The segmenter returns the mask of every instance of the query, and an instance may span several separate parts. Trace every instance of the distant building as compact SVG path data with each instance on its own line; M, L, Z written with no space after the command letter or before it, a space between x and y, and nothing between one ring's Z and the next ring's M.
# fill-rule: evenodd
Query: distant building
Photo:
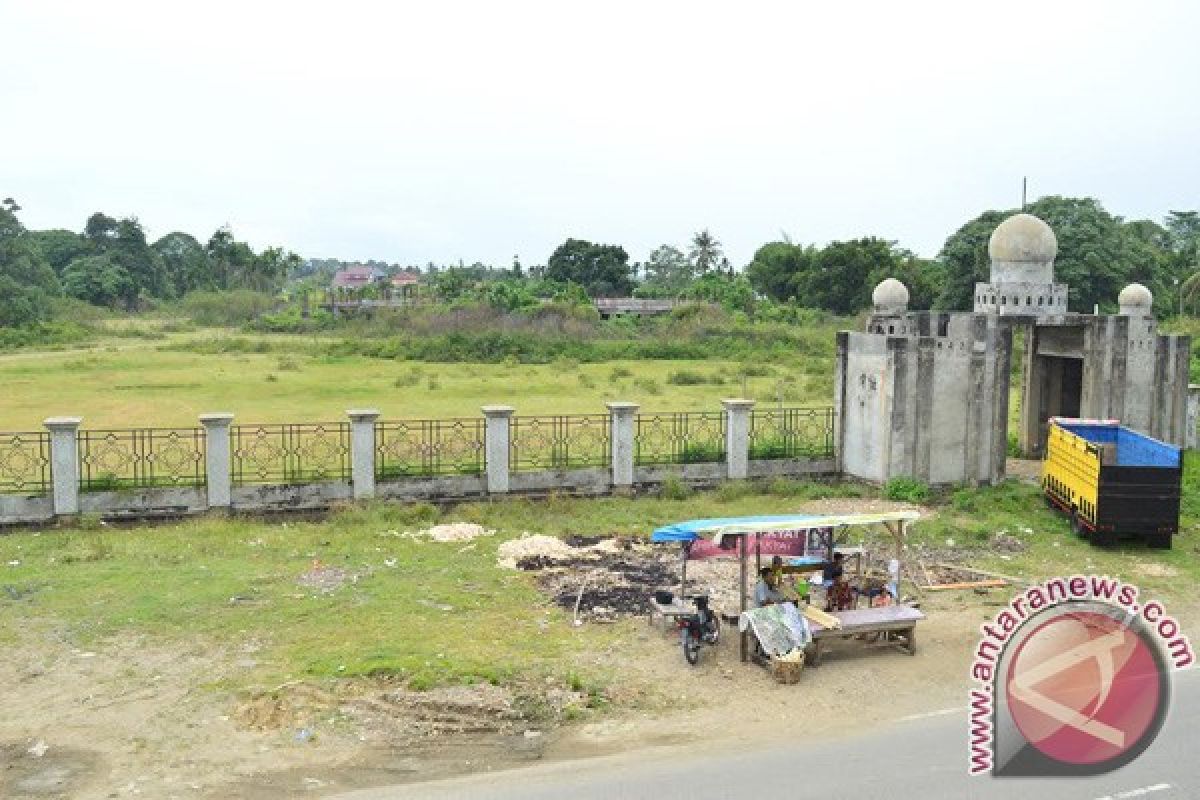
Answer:
M335 273L331 284L332 288L344 290L361 289L384 280L387 275L377 268L363 265L356 265L339 270Z
M402 271L392 276L390 280L390 284L393 289L403 289L417 286L420 281L420 276L414 273Z
M595 298L593 303L601 318L607 319L616 316L628 315L641 316L650 316L669 313L676 307L677 301L670 299L615 298Z

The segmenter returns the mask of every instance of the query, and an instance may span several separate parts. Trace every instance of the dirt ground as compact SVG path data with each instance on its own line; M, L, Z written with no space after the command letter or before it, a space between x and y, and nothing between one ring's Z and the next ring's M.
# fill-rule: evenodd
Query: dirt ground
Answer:
M576 758L650 746L826 736L880 725L903 717L964 705L969 661L981 623L992 617L1013 591L1002 588L983 595L967 592L924 595L916 656L847 639L832 644L820 668L805 668L797 685L778 685L764 669L739 662L738 635L727 627L718 648L705 648L697 668L685 664L676 633L614 607L606 615L580 613L585 625L610 624L621 635L609 650L590 654L597 667L619 675L608 692L609 710L580 712L588 697L553 685L501 688L488 685L413 692L382 680L290 683L252 698L223 689L254 664L255 642L170 647L137 639L113 641L90 652L76 650L50 634L24 633L18 645L0 651L0 748L0 797L27 800L35 798L251 798L255 800L328 795L354 789L514 767L539 759ZM536 557L524 566L560 606L574 605L562 587L580 584L568 571L595 572L598 563L614 564L604 591L619 589L625 580L655 579L659 571L639 560L638 546L601 546L591 561L570 553L563 570ZM1189 629L1200 616L1194 607L1171 609ZM629 593L612 590L585 601L606 604ZM548 719L577 719L556 728ZM583 540L578 548L597 547L597 540Z

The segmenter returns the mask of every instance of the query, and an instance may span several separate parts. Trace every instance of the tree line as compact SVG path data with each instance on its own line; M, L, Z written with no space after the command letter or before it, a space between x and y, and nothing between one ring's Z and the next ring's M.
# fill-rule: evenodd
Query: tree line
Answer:
M643 262L633 262L623 246L570 238L554 250L543 265L525 268L516 257L510 268L485 265L425 266L423 278L434 298L446 302L482 302L509 310L522 310L550 301L586 303L590 297L627 296L705 301L748 313L766 302L848 315L869 307L874 284L892 276L908 285L911 309L970 310L976 282L989 280L988 238L998 224L1019 209L985 210L952 232L935 258L922 258L891 240L871 236L819 245L793 242L787 236L761 245L742 269L733 267L712 231L698 231L684 247L663 243ZM0 205L0 327L16 327L46 319L52 312L52 298L63 295L110 308L135 310L157 299L172 299L196 290L248 289L276 293L289 279L319 286L342 261L306 260L275 246L257 253L223 227L202 243L187 233L171 232L150 244L137 218L116 219L100 212L89 217L81 233L64 230L27 231L17 219L18 205L10 199ZM1135 280L1151 288L1159 315L1200 306L1200 211L1172 211L1161 221L1124 219L1106 211L1097 199L1047 196L1024 209L1048 222L1059 240L1055 279L1070 286L1071 311L1114 310L1120 288Z
M290 273L301 265L302 258L277 246L256 253L247 243L238 241L227 227L220 228L203 244L190 234L174 231L150 243L140 222L134 217L118 219L98 211L90 216L80 233L63 229L27 230L17 217L20 207L11 197L0 203L0 327L22 327L51 318L56 297L69 297L102 307L134 311L162 300L171 300L197 290L249 289L262 292L278 292Z

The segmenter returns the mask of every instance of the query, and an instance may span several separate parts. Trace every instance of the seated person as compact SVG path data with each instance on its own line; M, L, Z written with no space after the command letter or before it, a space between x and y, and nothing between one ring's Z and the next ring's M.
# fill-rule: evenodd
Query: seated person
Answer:
M825 566L823 570L823 583L826 588L832 587L837 580L844 575L844 553L835 553L833 557L833 561Z
M787 598L779 591L777 579L771 567L763 567L760 571L760 577L755 590L755 603L759 608L774 604L786 602Z
M871 600L871 607L885 607L893 605L894 601L890 589L886 586L880 588Z
M803 587L797 582L795 576L784 572L784 562L781 556L777 555L772 558L771 570L775 578L775 586L777 590L785 592L790 595L794 595L797 602L808 603L808 583L804 582ZM789 596L789 600L794 599Z
M825 611L834 610L834 599L835 587L844 576L844 553L834 553L833 561L825 566L822 573L822 585L825 591Z
M843 576L837 579L827 596L827 611L839 611L852 609L855 604L855 598L854 591L845 577Z

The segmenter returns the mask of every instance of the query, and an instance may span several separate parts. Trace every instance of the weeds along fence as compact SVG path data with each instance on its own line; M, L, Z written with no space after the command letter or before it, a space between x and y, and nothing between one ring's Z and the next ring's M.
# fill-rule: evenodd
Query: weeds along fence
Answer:
M448 497L522 491L607 491L617 486L660 481L673 472L701 482L727 478L836 472L835 412L830 407L751 410L748 401L730 402L723 411L639 412L633 404L610 404L610 413L520 416L501 406L500 417L397 420L380 419L375 411L349 412L349 422L234 424L231 415L204 415L201 427L83 430L76 418L47 419L47 430L0 433L0 524L95 509L133 508L138 505L176 508L310 506L334 500L376 496L399 497Z

